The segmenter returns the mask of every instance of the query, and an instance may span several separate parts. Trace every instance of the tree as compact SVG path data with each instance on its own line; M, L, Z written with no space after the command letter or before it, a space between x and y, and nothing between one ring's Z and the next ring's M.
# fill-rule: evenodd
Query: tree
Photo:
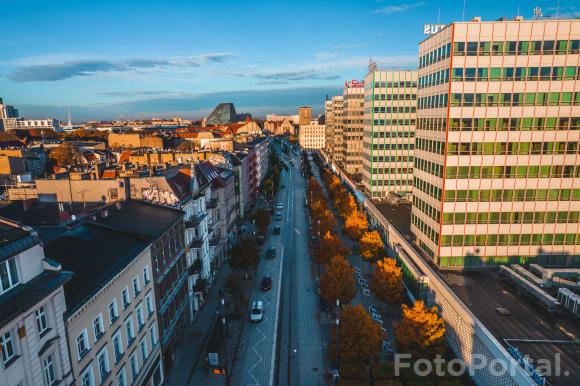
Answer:
M402 314L401 323L394 323L395 336L399 352L411 354L415 359L422 358L433 358L438 354L443 355L445 351L445 334L446 330L444 320L439 315L437 307L426 308L423 301L419 300L410 307L404 304L402 306Z
M264 234L266 233L266 230L270 222L271 217L269 213L264 209L257 209L255 213L254 214L254 218L255 224L258 228L259 233Z
M371 283L371 288L379 299L389 303L401 303L404 299L404 288L402 278L402 269L396 265L396 261L391 258L386 258L377 262L373 275Z
M338 298L341 304L349 303L355 296L357 291L355 287L356 283L354 276L354 271L346 259L340 255L336 255L331 258L328 264L325 265L324 271L320 278L320 294L323 300L331 304L333 304Z
M320 221L320 226L319 226L321 234L324 234L329 231L333 231L336 227L337 223L331 210L327 208L325 208L320 214L320 215L316 220L317 222Z
M244 237L230 249L230 266L235 269L246 269L256 267L259 262L259 249L255 242L253 238L249 237Z
M319 264L324 265L328 263L333 256L340 255L344 257L348 252L348 250L339 237L335 234L329 231L327 231L322 237L315 256L316 259Z
M352 215L352 213L356 212L358 208L355 200L352 194L351 194L347 192L344 201L339 204L341 204L338 208L339 211L342 218L345 219L350 216Z
M368 223L365 213L360 211L356 210L345 218L344 227L344 232L347 237L354 241L358 241L368 229Z
M346 305L342 310L340 315L339 336L339 347L341 364L347 364L355 362L360 363L364 363L377 360L382 348L382 342L387 338L387 334L383 332L379 324L375 323L361 304L354 306ZM335 330L331 336L336 336Z
M361 256L367 260L379 257L380 253L381 253L383 248L383 244L380 235L377 231L367 231L363 236L360 241L361 245L360 247L361 251Z
M60 145L52 150L49 155L49 158L54 165L63 167L66 166L71 166L79 164L81 162L82 154L77 148L69 144L64 143Z
M183 152L192 152L196 151L196 147L195 143L191 141L185 140L177 146L176 150Z

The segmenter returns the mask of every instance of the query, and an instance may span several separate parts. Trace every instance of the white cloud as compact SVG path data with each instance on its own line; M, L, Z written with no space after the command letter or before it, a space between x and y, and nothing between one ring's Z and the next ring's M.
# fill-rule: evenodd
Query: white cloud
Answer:
M410 3L405 3L397 5L393 5L382 7L373 11L374 13L387 15L391 15L396 13L405 12L413 9L428 4L421 0L420 2Z

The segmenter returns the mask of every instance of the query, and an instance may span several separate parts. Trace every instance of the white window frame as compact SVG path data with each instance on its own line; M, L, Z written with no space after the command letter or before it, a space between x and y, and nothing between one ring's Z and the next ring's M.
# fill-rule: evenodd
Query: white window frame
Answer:
M127 343L127 349L131 344L132 342L135 338L135 332L133 322L132 315L128 315L130 316L126 319L124 324L125 328ZM128 324L130 327L130 329L127 328Z
M151 280L150 273L148 265L145 265L144 269L143 267L143 274L144 284L145 286L149 284L150 280Z
M35 315L36 323L39 335L41 335L47 331L48 329L48 320L46 312L46 306L44 305L42 306L41 306L35 311Z
M57 375L57 371L54 360L53 356L55 356L53 352L49 353L42 361L43 370L44 376L45 381L47 386L50 386L56 383L58 377ZM51 375L50 370L52 370L52 379Z
M95 386L94 375L92 364L89 364L89 365L81 374L79 378L80 380L81 386ZM88 383L85 383L85 376L89 376L88 381Z
M89 350L90 352L90 344L89 342L87 329L85 328L76 338L76 343L78 360L80 361ZM82 338L82 342L83 340L85 347L86 345L86 350L82 352L81 351L79 345L79 338Z
M154 308L152 294L150 291L146 296L145 300L147 311L147 318L151 317L154 312Z
M117 348L119 348L119 359L121 358L124 353L123 342L121 332L119 329L113 336L111 342L112 340L114 359L115 359L115 363L118 363L117 352L116 354ZM116 339L119 344L118 346L115 343Z
M140 283L139 276L135 276L137 277L134 277L132 283L134 295L134 297L137 297L141 292L141 287Z
M131 355L129 359L129 360L131 371L132 380L134 383L139 373L139 366L138 359L136 353L136 349ZM135 367L135 372L134 370Z
M100 314L93 320L92 324L95 342L96 342L103 336L105 332L104 325L103 317L102 313L98 313ZM100 331L97 331L97 325L98 327Z
M0 336L0 342L2 358L4 364L5 364L12 360L16 355L15 339L12 336L12 332L9 330L4 334ZM7 350L8 345L11 349L9 353L8 348Z
M96 360L98 373L99 375L101 385L107 377L110 373L110 368L107 345L97 354ZM104 373L103 375L103 370L101 367L101 358L104 358L104 365L105 365Z
M16 257L12 258L0 263L0 267L5 266L6 273L6 277L8 281L8 285L5 289L0 278L0 295L12 289L20 283L20 277L17 264ZM11 265L15 271L11 273ZM12 278L13 274L15 274L16 278Z
M117 320L119 316L116 298L112 298L114 299L109 303L108 308L108 312L111 326L116 320ZM111 317L111 305L112 307L113 312L114 310L114 317Z
M125 287L122 291L122 296L123 310L127 309L130 304L131 304L131 300L128 287Z
M149 352L147 342L147 337L145 336L141 339L140 344L141 354L143 364L145 363L149 356Z
M158 340L156 325L154 322L151 326L150 331L150 338L152 346L153 347L157 344Z
M138 327L138 331L141 331L145 325L145 319L144 317L142 303L140 303L135 309Z
M128 385L127 380L125 368L125 366L123 366L119 371L117 375L117 385L120 386L126 386Z

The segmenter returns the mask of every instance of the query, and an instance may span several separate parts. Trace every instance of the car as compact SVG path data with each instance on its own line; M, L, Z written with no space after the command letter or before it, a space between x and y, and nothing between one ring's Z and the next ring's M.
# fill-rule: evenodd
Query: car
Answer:
M277 221L283 220L282 219L282 213L278 212L276 212L275 219Z
M279 211L284 209L284 206L280 203L279 203L276 208L278 211L279 209Z
M285 185L281 185L281 189L285 189L287 187Z
M251 308L250 317L251 321L256 322L258 322L262 320L263 316L263 302L261 301L254 301Z
M264 276L261 283L261 288L263 291L267 291L271 290L272 286L272 278L268 276Z
M370 305L368 308L369 314L379 314L379 310L377 306L373 305Z
M266 253L266 258L269 259L274 259L276 256L276 251L275 247L269 247Z
M273 234L275 235L279 235L281 233L281 229L280 226L275 226L273 229Z
M264 235L258 235L256 238L256 243L261 246L262 245L263 245L265 239Z

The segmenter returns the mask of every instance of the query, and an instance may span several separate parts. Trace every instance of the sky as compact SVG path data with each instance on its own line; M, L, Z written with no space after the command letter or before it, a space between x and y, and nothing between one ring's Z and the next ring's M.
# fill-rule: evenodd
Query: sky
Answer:
M341 94L345 80L364 78L369 58L378 62L380 68L417 68L418 43L424 38L423 24L462 21L464 0L419 1L343 0L244 1L168 0L0 0L3 17L0 26L0 98L20 109L21 116L32 118L54 117L65 120L69 110L74 121L178 116L197 119L208 115L218 102L234 102L238 112L249 112L259 117L271 113L295 113L298 105L311 105L316 112L322 111L325 96ZM509 0L466 1L465 19L480 15L483 20L494 20L502 16L514 17L517 13L531 19L533 6L540 6L545 14L555 14L557 1L538 0L534 2ZM579 9L572 0L560 0L559 13L580 16Z

